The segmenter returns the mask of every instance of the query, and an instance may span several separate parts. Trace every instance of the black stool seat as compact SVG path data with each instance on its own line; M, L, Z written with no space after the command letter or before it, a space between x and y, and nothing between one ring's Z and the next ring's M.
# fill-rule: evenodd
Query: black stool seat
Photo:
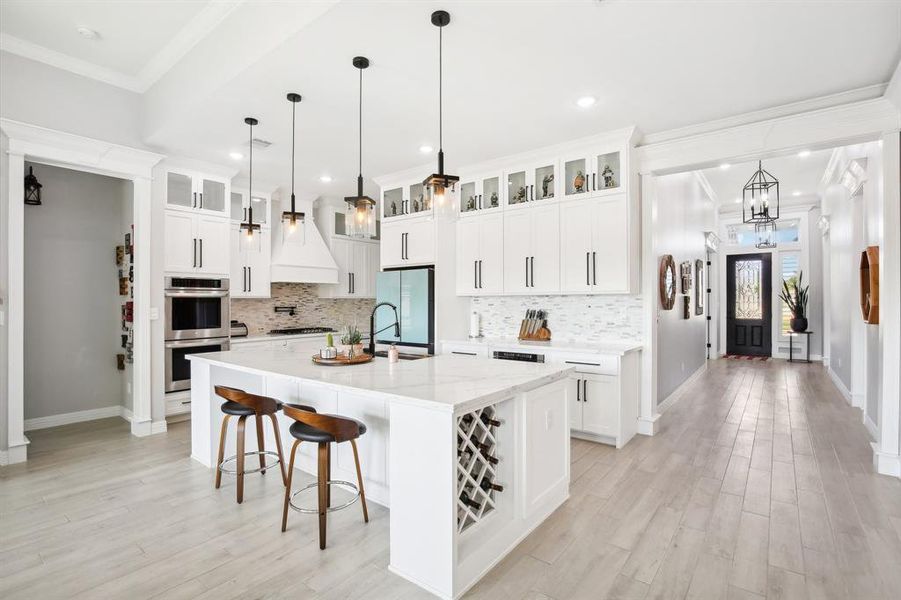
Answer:
M232 401L226 401L221 406L222 412L229 415L240 416L254 416L255 412L254 408Z
M330 443L335 441L335 436L332 434L313 427L300 421L297 421L290 426L289 431L294 438L303 441L317 443ZM358 437L366 433L367 429L364 423L354 419L349 419L346 417L341 417L347 420L351 420L355 422L359 429Z

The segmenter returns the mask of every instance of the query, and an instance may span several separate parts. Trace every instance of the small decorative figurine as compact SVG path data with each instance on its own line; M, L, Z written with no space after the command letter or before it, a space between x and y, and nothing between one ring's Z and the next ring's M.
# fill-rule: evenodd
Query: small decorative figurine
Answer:
M526 190L524 186L521 186L514 196L512 204L525 202L526 196Z
M574 192L583 192L583 187L585 183L585 178L581 170L579 170L573 181Z
M611 168L609 164L605 164L605 166L601 174L604 180L604 188L613 188L618 186L614 178L614 172Z
M554 192L552 189L549 194L548 189L549 185L554 181L554 174L549 174L544 177L542 181L542 198L550 198L554 196Z
M397 214L397 206L395 201L392 201L391 204L391 212L392 216L396 216Z
M490 200L490 206L493 208L497 207L499 202L498 196L497 192L493 192L491 195Z
M475 196L471 195L468 199L466 206L466 211L472 211L476 209L476 201Z
M418 198L413 200L413 213L421 211L420 210L420 202L421 196Z

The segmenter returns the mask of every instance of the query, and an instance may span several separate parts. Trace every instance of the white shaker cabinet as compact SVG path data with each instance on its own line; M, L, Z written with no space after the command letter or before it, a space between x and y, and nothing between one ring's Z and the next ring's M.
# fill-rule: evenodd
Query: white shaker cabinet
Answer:
M254 237L257 238L248 243L246 234L240 231L239 225L233 223L230 227L230 271L231 277L230 292L232 297L242 298L269 298L271 294L271 230L265 229L255 232Z
M420 219L383 223L381 230L381 269L396 267L435 264L435 222L431 219Z
M458 295L497 295L503 291L503 277L504 235L503 218L501 214L490 214L460 221L457 226L457 244L456 287Z
M197 212L203 212L218 216L226 216L227 210L227 204L226 199L230 186L227 179L205 175L189 171L170 170L166 171L166 202L167 208Z
M165 269L166 273L228 275L230 270L229 257L229 238L228 223L225 218L209 216L202 214L171 210L167 210L164 218L165 230Z
M632 231L634 224L627 194L613 194L600 197L562 203L560 209L561 258L560 263L561 291L571 293L633 293L637 284L637 240Z
M344 237L334 236L329 241L330 251L338 267L338 284L319 284L319 297L340 298L366 298L375 296L375 274L378 270L378 256L379 248L378 243Z
M556 203L543 206L536 205L527 210L505 212L503 217L504 225L503 292L509 294L537 294L558 292L560 288L559 265L560 249L559 207Z

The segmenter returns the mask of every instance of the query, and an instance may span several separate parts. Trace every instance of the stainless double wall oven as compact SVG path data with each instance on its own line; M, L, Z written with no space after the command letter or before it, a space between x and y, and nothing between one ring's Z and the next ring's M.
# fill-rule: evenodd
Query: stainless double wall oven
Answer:
M176 277L167 277L165 293L165 391L169 392L190 389L190 362L186 359L189 354L229 350L229 280L224 278L213 279Z

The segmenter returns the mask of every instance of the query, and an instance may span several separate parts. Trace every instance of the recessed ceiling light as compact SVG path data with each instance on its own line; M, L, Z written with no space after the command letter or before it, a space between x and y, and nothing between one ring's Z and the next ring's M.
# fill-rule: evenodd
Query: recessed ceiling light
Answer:
M725 170L729 169L731 165L728 163L722 163L718 166L721 170Z
M740 203L742 202L742 198L740 197L739 197L734 200L735 203Z
M809 156L811 152L808 150L803 150L799 152L798 155L801 158L805 158Z
M92 40L96 40L100 39L100 34L96 31L86 27L78 27L77 32L82 36L88 39Z
M244 158L243 154L239 152L229 152L229 157L234 160L240 160Z
M324 175L320 176L319 180L324 183L328 183L332 181L332 177L328 175Z
M801 192L796 190L797 191L793 191L792 195L795 197L797 197L801 195Z
M433 151L433 147L428 145L423 145L419 147L419 151L424 154L427 154L432 152Z
M590 107L596 103L596 98L592 96L585 96L578 99L576 103L579 107L584 108Z

